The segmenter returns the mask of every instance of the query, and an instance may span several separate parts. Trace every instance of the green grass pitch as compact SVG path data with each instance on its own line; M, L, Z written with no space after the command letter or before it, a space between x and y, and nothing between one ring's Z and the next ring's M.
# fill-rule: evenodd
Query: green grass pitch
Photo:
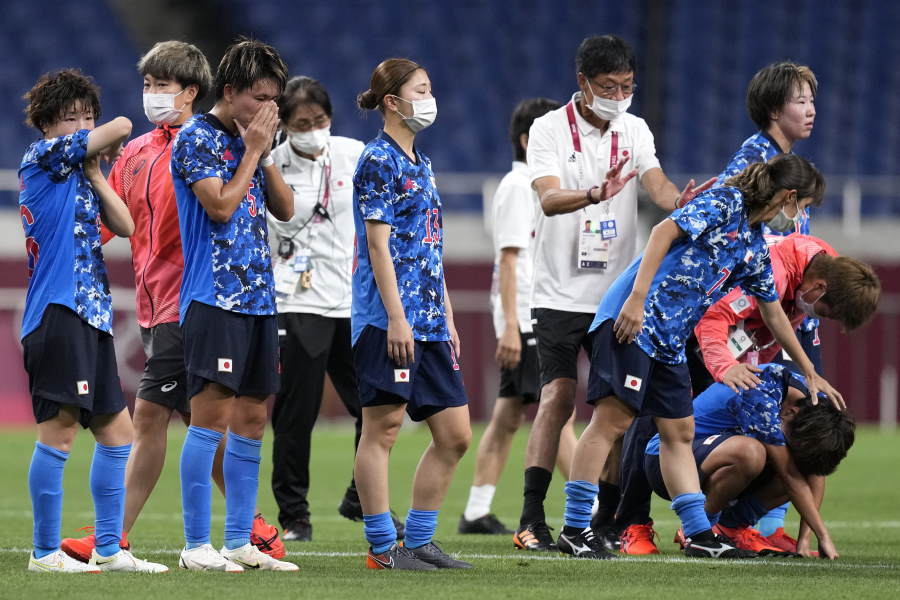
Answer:
M177 570L177 551L182 541L177 463L185 427L174 423L170 429L169 452L163 476L130 537L136 555L168 564L172 570L164 575L53 576L25 571L31 542L31 517L26 476L34 439L31 429L0 431L0 463L4 484L0 490L0 597L45 600L56 598L257 598L419 598L648 598L900 598L900 476L898 472L900 436L862 427L849 457L829 481L824 514L841 555L840 561L765 559L744 562L682 560L670 540L677 525L675 515L660 501L653 506L663 555L654 559L623 558L613 562L581 561L515 551L507 536L459 536L454 532L466 499L474 461L474 445L463 461L446 500L436 538L445 549L473 562L474 570L430 573L376 572L364 569L365 544L361 525L344 520L335 511L350 476L352 461L352 431L347 427L326 425L315 431L311 501L314 542L288 544L288 559L300 563L300 573L247 573L236 575L185 572ZM87 481L92 442L89 432L80 432L66 469L63 536L75 536L77 527L92 524L92 506ZM411 474L428 438L427 429L405 427L393 452L391 475L393 507L401 515L408 509ZM508 468L499 485L493 509L507 525L515 525L521 502L522 454L527 431L518 434ZM556 474L546 505L551 526L560 526L563 502L562 479ZM259 506L272 523L277 514L269 488L270 461L263 458ZM213 508L213 544L221 544L224 508L222 498L215 492ZM264 455L271 451L271 431L265 440ZM789 525L796 528L796 512L790 512Z

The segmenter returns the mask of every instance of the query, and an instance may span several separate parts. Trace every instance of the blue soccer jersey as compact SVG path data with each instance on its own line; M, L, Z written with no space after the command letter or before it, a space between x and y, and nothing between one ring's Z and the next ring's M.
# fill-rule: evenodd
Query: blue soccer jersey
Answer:
M740 190L730 187L721 187L702 193L686 206L673 212L669 217L687 234L675 240L660 265L651 285L646 299L642 329L634 342L653 359L670 364L680 364L686 361L684 346L694 327L707 308L735 287L739 286L765 303L778 300L768 250L760 226L750 226ZM603 298L590 329L595 330L606 320L616 318L632 290L643 255L641 255L616 279Z
M261 169L257 168L252 178L249 188L227 223L217 223L210 218L191 188L192 184L207 178L220 178L225 185L231 180L245 152L243 138L229 132L215 116L207 113L195 116L181 127L175 139L172 151L171 168L179 216L184 259L184 269L180 293L180 319L182 323L191 302L196 301L228 311L252 315L273 315L276 311L274 285L268 241L265 198L265 180Z
M719 434L733 434L751 437L765 444L780 446L785 445L780 411L788 386L794 387L808 395L804 378L779 364L760 364L762 371L758 376L762 382L756 387L736 393L723 383L715 383L694 399L695 441ZM646 454L659 455L659 434L647 443Z
M25 337L39 326L46 307L52 303L67 306L91 326L112 334L112 308L106 269L102 254L100 234L100 202L84 173L82 165L86 155L89 130L82 130L73 134L33 143L24 156L19 169L20 186L19 211L25 231L29 278L21 337Z
M354 177L354 215L357 243L352 283L352 340L354 344L367 324L387 330L388 318L376 284L368 251L365 221L378 221L390 225L389 249L393 262L400 297L407 320L417 341L449 341L444 302L444 286L441 202L436 188L430 160L416 148L414 164L390 136L382 132L378 137L367 144L360 158Z
M745 140L739 149L732 157L725 169L718 177L714 187L724 186L726 179L738 174L751 164L758 162L765 162L783 152L772 138L768 137L764 132L760 131ZM795 232L806 235L810 235L810 220L809 209L806 208L802 217L795 230L780 232L772 230L763 222L763 231L765 235L785 236Z

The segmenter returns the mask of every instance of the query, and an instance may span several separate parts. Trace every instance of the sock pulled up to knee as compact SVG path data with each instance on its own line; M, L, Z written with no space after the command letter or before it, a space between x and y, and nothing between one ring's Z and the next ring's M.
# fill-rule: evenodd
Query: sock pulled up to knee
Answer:
M250 543L250 535L252 527L258 489L258 480L262 441L241 436L228 431L223 464L226 493L226 510L224 534L224 544L227 549L232 550Z
M223 435L216 431L195 426L189 426L182 450L180 462L180 475L185 539L187 550L210 543L211 485L210 480L215 454Z
M34 554L36 558L41 558L59 549L63 492L63 476L65 463L70 453L36 442L28 474L28 481L33 513L33 538Z
M564 518L566 527L574 527L582 530L590 526L592 505L599 491L598 485L587 481L578 480L565 482L566 500Z
M96 443L90 471L90 484L95 510L95 523L96 551L101 556L111 556L119 551L125 504L125 471L132 444L113 447Z
M675 497L671 503L671 507L677 514L682 523L684 535L689 538L698 533L711 529L711 525L704 508L705 500L705 495L702 493L686 493Z
M371 547L374 554L380 554L391 548L396 542L397 536L397 532L389 511L372 515L363 515L364 527L364 534Z
M763 536L770 536L779 528L783 528L785 517L790 503L786 503L772 509L758 521L757 528Z
M731 528L748 527L754 525L761 517L767 513L767 509L763 506L755 496L751 495L740 497L737 502L723 511L719 522L724 526Z
M437 526L438 510L433 511L410 509L407 514L405 534L404 542L405 546L412 549L420 547L431 542Z
M524 476L524 500L523 509L520 520L520 526L525 526L531 523L546 521L543 504L552 478L552 472L541 467L534 466L526 468Z

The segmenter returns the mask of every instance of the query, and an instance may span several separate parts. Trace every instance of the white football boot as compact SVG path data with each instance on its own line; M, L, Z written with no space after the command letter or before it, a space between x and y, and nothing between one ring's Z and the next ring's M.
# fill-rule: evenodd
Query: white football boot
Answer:
M202 571L220 571L232 573L236 573L243 572L244 568L228 559L214 549L211 544L205 544L196 548L182 550L179 561L179 567L183 569Z
M167 566L136 558L128 550L122 549L118 552L108 557L104 557L98 554L95 547L92 551L92 556L88 564L95 566L104 572L131 572L154 573L163 573L169 570Z
M61 550L57 550L41 558L36 558L31 552L28 567L29 571L37 572L60 573L101 573L100 569L96 565L86 564L74 559Z
M277 571L299 571L299 566L291 562L277 560L262 552L252 544L249 543L234 550L229 550L224 547L220 551L222 556L246 569Z

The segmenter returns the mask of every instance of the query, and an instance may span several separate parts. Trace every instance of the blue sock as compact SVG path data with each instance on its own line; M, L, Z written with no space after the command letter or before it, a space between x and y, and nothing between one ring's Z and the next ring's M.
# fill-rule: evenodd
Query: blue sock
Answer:
M125 474L126 466L131 449L131 444L113 447L96 443L90 471L90 485L94 503L96 547L97 553L101 556L110 556L120 551L120 542L123 523L125 502Z
M757 528L763 536L767 537L773 534L779 528L784 527L784 521L789 505L787 502L781 506L774 508L761 518L757 524Z
M582 530L590 526L591 514L593 503L599 492L599 485L587 481L579 480L577 481L569 481L565 483L566 502L564 516L564 522L566 526L575 527Z
M184 529L187 550L210 543L211 487L210 481L215 452L224 434L211 430L194 426L189 426L182 450L180 462L180 471Z
M689 493L682 494L674 498L671 504L671 508L677 513L682 523L684 534L687 537L691 537L705 530L712 529L704 509L705 497L704 493Z
M707 512L707 518L709 522L711 527L714 527L719 521L721 517L721 511L711 514Z
M428 544L432 539L437 526L438 511L431 511L410 509L407 516L404 545L409 548L414 549Z
M227 549L232 550L250 543L250 536L254 515L258 489L259 467L262 441L241 436L228 431L223 464L226 493L226 511L224 533L224 544Z
M389 511L373 515L364 515L364 534L371 547L374 554L380 554L386 551L396 543L397 533Z
M757 522L760 518L768 512L766 508L752 495L748 495L738 499L737 503L723 511L720 521L722 525L731 528L746 527L751 526Z
M61 515L63 495L63 471L69 454L36 441L28 475L28 481L33 513L33 535L34 557L40 558L58 550L60 541Z

